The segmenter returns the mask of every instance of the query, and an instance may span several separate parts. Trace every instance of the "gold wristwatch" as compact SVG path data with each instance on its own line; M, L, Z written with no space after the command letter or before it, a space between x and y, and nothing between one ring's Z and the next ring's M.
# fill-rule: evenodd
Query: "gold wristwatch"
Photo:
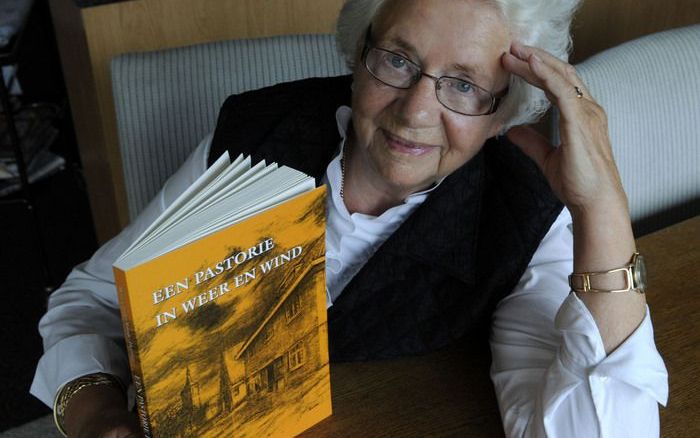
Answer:
M644 257L638 253L634 253L630 263L620 268L600 272L574 273L569 276L569 285L574 292L618 293L622 292L635 291L641 294L645 293L646 287L646 269ZM606 289L598 287L602 281L606 282L624 280L625 287L618 289Z

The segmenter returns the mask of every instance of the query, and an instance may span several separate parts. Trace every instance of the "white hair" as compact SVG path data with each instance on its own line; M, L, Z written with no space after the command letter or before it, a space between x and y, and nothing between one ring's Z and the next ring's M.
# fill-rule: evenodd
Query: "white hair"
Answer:
M483 0L491 3L499 9L509 26L509 31L514 39L524 44L541 48L562 60L567 61L571 47L570 26L574 13L582 0ZM349 68L353 70L363 43L365 33L377 13L388 0L346 0L340 12L337 24L336 38L338 46L344 57ZM504 121L503 132L513 126L534 122L548 109L550 104L543 91L531 85L516 75L511 75L508 93L499 106L498 112Z

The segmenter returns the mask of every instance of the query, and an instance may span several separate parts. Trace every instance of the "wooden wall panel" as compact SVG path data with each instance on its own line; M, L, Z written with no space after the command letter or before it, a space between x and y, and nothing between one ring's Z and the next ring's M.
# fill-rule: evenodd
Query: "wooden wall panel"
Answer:
M700 0L585 0L575 19L573 27L574 51L571 60L576 63L581 61L598 52L644 35L672 28L700 23Z
M329 33L333 31L335 20L342 0L151 0L138 0L82 9L88 39L96 54L103 51L116 50L145 51L229 39L258 37L285 34L308 33Z

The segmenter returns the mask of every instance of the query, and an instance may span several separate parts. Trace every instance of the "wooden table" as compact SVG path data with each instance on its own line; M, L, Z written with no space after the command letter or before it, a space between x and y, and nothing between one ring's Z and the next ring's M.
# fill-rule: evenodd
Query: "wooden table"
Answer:
M700 272L700 215L696 217L639 239L637 243L638 250L645 255L647 260L649 289L647 297L654 326L656 343L668 369L670 389L668 406L661 409L661 428L663 437L700 437L700 351L700 301L698 276Z
M302 435L312 437L322 436L345 437L355 436L394 437L453 436L502 437L503 433L492 385L488 375L490 359L486 345L475 350L463 347L454 347L427 356L376 362L333 364L331 372L334 415ZM652 315L657 345L665 360L670 376L670 396L668 408L661 408L662 437L700 437L700 384L697 380L700 376L700 297L694 295L699 289L694 280L700 270L700 216L692 219L638 239L638 250L647 257L649 290L647 296Z

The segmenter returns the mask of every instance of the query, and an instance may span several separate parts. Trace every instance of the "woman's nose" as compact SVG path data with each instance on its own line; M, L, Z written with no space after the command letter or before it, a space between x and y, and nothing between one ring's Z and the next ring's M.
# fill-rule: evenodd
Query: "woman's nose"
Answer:
M403 90L396 102L397 107L397 115L403 124L411 128L417 128L434 127L440 121L441 113L444 108L437 98L435 90L435 82L431 77L424 75L411 88Z

